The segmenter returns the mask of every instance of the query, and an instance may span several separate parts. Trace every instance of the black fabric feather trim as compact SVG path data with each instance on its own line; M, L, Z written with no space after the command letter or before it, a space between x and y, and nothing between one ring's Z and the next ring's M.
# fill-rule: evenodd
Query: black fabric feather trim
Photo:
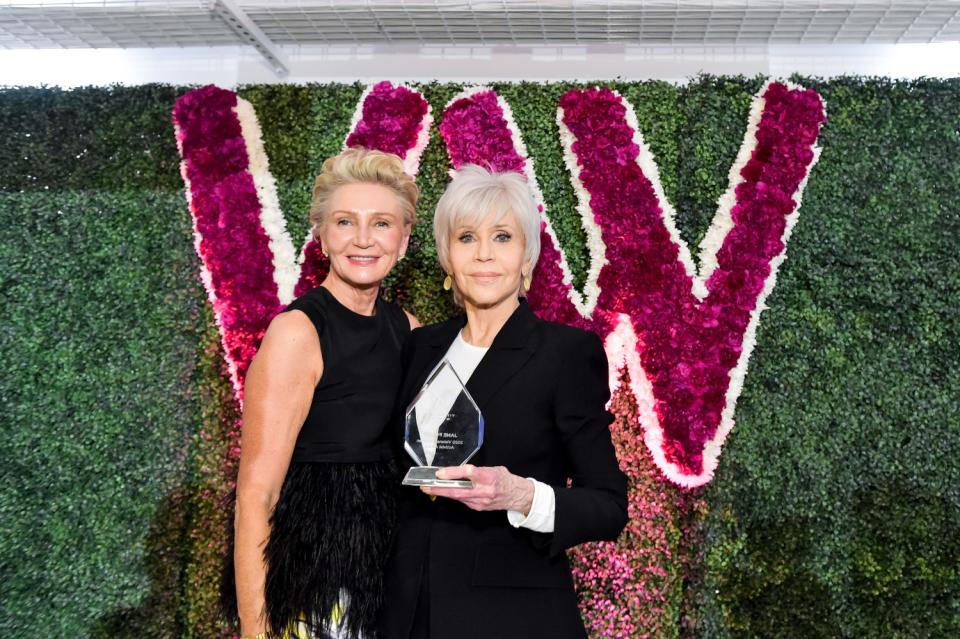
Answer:
M272 531L263 553L268 567L265 588L266 610L270 627L277 632L302 618L314 636L322 637L344 590L350 596L339 624L351 636L373 637L377 615L383 603L383 572L388 555L397 514L397 495L400 485L395 462L343 463L294 463L290 466L270 522ZM233 537L231 524L229 549L221 586L221 607L226 618L234 624L238 623L233 563Z

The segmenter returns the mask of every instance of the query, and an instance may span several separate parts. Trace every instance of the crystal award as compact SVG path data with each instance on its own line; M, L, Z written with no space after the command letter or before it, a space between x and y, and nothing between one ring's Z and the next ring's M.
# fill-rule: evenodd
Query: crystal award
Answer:
M479 409L450 363L445 358L431 373L420 392L406 409L404 447L416 464L408 472L402 481L403 485L471 488L473 484L467 479L445 480L436 478L436 471L445 466L457 466L466 463L482 445L484 433L484 421Z

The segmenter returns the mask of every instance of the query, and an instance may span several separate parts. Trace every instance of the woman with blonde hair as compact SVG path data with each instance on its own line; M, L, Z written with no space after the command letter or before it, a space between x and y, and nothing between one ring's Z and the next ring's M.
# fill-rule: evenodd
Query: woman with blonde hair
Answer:
M386 575L387 593L379 630L383 639L586 639L565 550L586 541L615 539L627 522L627 482L616 458L609 431L612 416L604 409L609 397L607 360L600 339L592 333L538 319L523 299L539 254L540 220L524 177L514 173L493 173L475 165L460 169L437 205L434 224L438 258L447 275L444 284L466 315L415 330L404 352L404 374L397 405L407 407L439 362L447 361L465 385L484 418L483 444L467 465L440 469L438 479L471 479L473 488L403 489L399 524ZM437 431L429 411L418 417L418 435ZM398 423L394 438L401 440L402 425ZM440 424L448 411L437 410Z
M396 512L397 470L385 433L401 378L400 351L416 319L379 295L381 283L407 249L419 190L396 155L356 148L327 160L315 182L310 212L315 237L330 262L329 273L319 287L296 299L271 322L246 378L232 553L224 579L225 610L240 627L241 637L372 636L374 619L382 603L382 574Z

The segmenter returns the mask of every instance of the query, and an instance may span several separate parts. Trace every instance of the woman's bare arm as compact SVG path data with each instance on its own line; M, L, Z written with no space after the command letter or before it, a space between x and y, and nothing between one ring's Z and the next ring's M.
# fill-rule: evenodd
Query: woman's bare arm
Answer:
M269 534L269 519L277 501L299 431L307 414L315 387L323 371L321 351L316 331L309 319L300 310L277 315L271 323L246 376L235 521L235 550L234 555L238 608L242 636L263 632L269 627L265 614L264 586L266 573L263 551Z

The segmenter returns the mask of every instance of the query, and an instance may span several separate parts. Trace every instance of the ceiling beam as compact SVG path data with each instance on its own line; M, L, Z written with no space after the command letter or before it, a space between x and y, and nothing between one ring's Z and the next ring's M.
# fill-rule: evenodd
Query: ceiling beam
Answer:
M285 56L277 45L260 29L240 6L233 0L215 0L213 9L236 34L246 43L254 47L264 58L268 64L279 78L286 77L289 73L289 66Z

